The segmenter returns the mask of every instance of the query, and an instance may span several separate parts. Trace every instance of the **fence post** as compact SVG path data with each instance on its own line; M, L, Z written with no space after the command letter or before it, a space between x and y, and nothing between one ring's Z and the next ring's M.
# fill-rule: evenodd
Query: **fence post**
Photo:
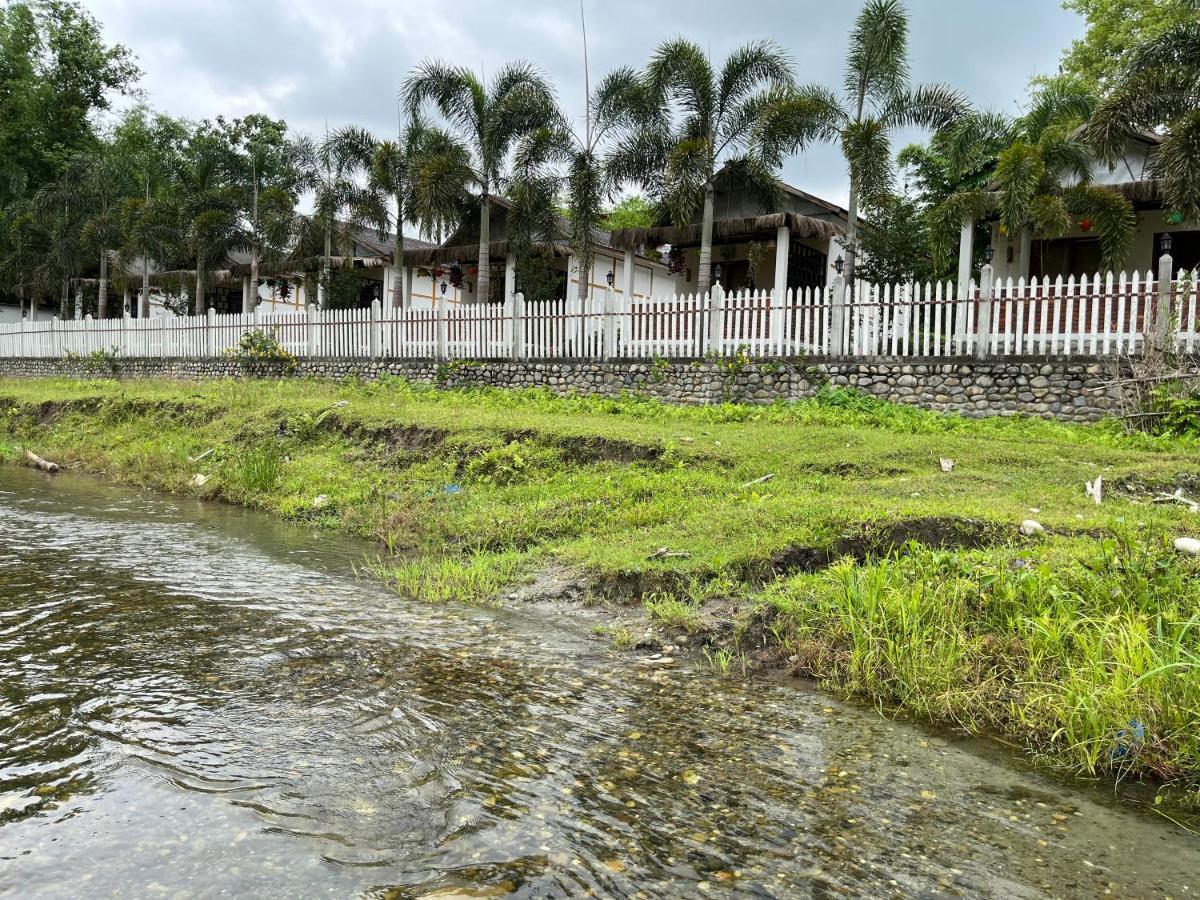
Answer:
M206 311L205 317L206 355L211 358L216 356L216 317L215 308L209 307Z
M525 350L524 344L525 322L525 299L523 293L517 292L511 295L512 311L511 353L513 361L519 361L523 359Z
M828 339L829 355L835 357L843 356L846 352L846 340L845 329L847 286L845 276L839 272L832 285L831 304L830 333Z
M980 272L980 292L979 313L977 318L976 339L974 354L977 359L984 359L989 355L990 346L994 290L994 270L990 263L985 263Z
M23 315L20 321L19 352L18 357L23 358L27 356L25 347L26 343L26 320Z
M123 313L121 323L122 332L121 341L121 356L125 357L129 355L130 345L130 323L131 319L129 306L126 302Z
M722 351L722 345L724 334L724 316L725 296L723 287L719 283L712 286L709 299L709 327L707 352L713 355L720 356Z
M318 336L317 319L319 312L316 306L310 304L306 306L307 320L307 355L311 358L317 357L318 347Z
M379 300L373 300L370 309L369 339L370 349L370 357L377 360L381 355L381 305Z
M437 358L445 361L448 357L447 324L447 302L444 294L437 302L436 311L436 324Z
M1159 258L1156 308L1153 317L1154 339L1154 349L1158 352L1163 352L1169 349L1168 342L1171 314L1171 299L1173 275L1173 258L1170 253L1172 242L1170 234L1164 234L1161 243L1162 254ZM1145 345L1149 346L1150 334L1145 334L1144 339Z
M610 285L605 292L603 324L603 357L606 362L612 359L616 356L616 320L615 297L613 289Z

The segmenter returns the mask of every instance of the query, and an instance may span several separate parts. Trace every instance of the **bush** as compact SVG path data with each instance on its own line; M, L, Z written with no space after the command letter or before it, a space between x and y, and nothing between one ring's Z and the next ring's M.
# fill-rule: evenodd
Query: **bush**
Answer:
M255 364L264 362L278 364L285 374L292 374L296 368L296 357L286 350L280 343L277 336L277 329L255 330L243 334L237 347L230 350L228 354L238 359L244 369L253 368Z

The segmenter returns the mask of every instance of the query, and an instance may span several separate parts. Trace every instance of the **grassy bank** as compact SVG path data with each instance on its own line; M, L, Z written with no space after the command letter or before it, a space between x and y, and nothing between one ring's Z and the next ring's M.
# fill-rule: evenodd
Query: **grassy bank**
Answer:
M1155 776L1182 792L1200 789L1200 566L1171 549L1175 536L1200 536L1200 518L1179 503L1153 503L1153 496L1181 488L1200 495L1200 456L1194 443L1125 436L1109 425L1087 428L1024 420L967 422L835 392L796 406L674 408L643 400L554 399L538 392L438 392L395 382L349 385L302 382L132 383L56 380L0 382L0 453L14 461L24 446L65 465L131 484L248 504L285 517L374 538L384 549L380 572L401 592L428 599L487 602L547 570L585 585L591 595L644 610L650 619L707 644L718 668L772 658L842 691L968 729L993 731L1055 764L1079 772ZM1104 505L1095 506L1083 486L1100 474L1107 484ZM1023 538L1017 525L1033 517L1046 533Z

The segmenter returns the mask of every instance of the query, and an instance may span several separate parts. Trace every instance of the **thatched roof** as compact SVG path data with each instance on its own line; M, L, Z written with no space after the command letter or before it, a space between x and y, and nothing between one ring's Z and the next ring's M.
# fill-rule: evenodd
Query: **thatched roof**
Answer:
M406 249L404 253L404 262L408 265L427 266L445 263L477 262L479 251L478 242L437 247L427 247ZM561 241L550 243L538 243L538 248L548 248L555 257L565 257L571 254L570 244ZM502 258L507 256L511 249L509 241L494 241L489 244L489 256Z
M766 233L773 233L782 225L789 225L794 236L804 239L826 240L845 235L845 229L838 223L795 213L771 213L765 215L719 220L714 223L713 240L726 240ZM635 250L640 247L667 244L678 246L697 244L701 241L702 227L699 223L680 226L668 225L655 227L622 229L612 232L611 243L614 248Z

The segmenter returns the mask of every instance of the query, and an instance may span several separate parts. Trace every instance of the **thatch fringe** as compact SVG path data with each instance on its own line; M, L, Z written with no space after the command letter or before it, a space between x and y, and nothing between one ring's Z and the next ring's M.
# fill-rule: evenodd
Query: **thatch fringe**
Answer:
M404 251L404 262L408 265L428 266L443 263L477 262L479 251L478 243L438 247L408 249ZM492 241L489 246L489 255L494 258L505 258L510 251L510 241ZM556 258L569 256L571 252L569 244L561 241L550 244L540 244L539 247L548 247Z
M728 239L773 232L786 223L790 228L793 236L804 239L827 240L845 235L845 229L838 223L796 213L773 213L759 216L719 220L714 223L713 240ZM702 227L699 223L680 226L665 226L642 228L620 229L612 233L611 243L614 248L628 250L665 244L676 246L700 243Z

